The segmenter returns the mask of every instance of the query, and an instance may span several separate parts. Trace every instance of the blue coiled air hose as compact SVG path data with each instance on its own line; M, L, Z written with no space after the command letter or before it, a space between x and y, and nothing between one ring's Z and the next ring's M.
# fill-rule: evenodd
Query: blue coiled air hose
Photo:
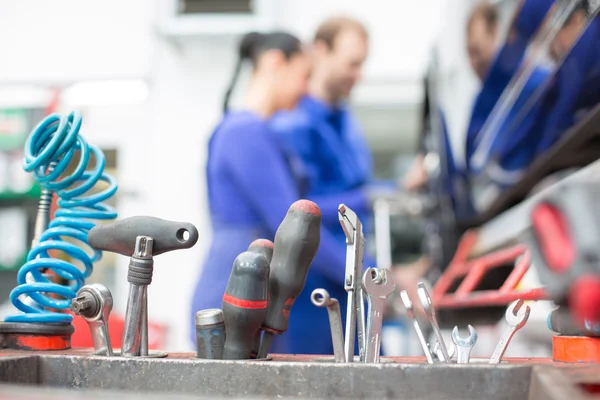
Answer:
M24 314L6 316L5 322L56 323L69 323L73 320L70 314L51 311L47 309L67 310L76 293L93 271L93 264L103 255L89 246L88 233L95 225L94 220L111 220L117 217L116 211L108 205L101 203L115 194L117 187L116 179L104 171L106 162L103 152L98 148L89 144L79 135L82 119L80 111L73 111L68 116L52 114L38 124L26 141L23 168L28 172L32 172L44 191L40 205L46 200L48 207L52 191L58 196L58 208L53 219L28 254L27 261L20 269L17 277L18 285L10 294L11 303ZM48 251L60 250L73 259L83 264L79 268L72 263L51 257ZM41 271L51 270L60 277L71 282L68 287L50 281ZM99 180L108 183L109 187L96 194L89 193ZM74 171L68 176L64 174L76 154L80 157ZM76 245L64 240L67 238L74 239L87 247L88 252ZM95 161L95 168L88 169L92 154ZM21 297L30 297L27 305ZM63 298L57 300L56 295Z

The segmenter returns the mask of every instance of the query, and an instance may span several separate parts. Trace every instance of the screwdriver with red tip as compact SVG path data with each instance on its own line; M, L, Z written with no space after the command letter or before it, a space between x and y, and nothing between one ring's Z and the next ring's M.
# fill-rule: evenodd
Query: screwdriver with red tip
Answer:
M269 286L270 292L267 313L262 326L264 332L257 358L265 358L271 345L274 334L283 334L288 328L288 322L291 308L295 300L304 288L309 268L318 250L320 243L320 229L322 216L319 207L313 202L306 200L299 200L292 204L275 234L273 255L270 266Z

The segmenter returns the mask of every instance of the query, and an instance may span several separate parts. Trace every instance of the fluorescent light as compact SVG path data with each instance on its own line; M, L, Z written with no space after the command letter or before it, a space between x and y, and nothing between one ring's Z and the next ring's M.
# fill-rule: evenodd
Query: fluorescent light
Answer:
M93 106L132 105L142 103L147 100L149 93L149 87L147 82L142 79L124 79L120 80L110 80L84 81L73 84L64 89L61 95L61 104L71 107Z

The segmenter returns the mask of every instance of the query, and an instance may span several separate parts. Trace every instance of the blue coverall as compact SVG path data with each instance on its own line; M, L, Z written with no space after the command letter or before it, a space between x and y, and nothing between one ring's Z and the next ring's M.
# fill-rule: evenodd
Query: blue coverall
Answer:
M211 244L194 294L191 318L191 336L195 341L194 313L201 309L221 307L222 299L234 260L238 254L246 250L251 242L259 237L273 240L276 231L291 204L300 198L298 189L299 183L292 172L293 168L267 121L250 111L228 112L210 139L206 173L207 177L209 204L213 230ZM331 287L332 283L341 290L329 292L344 304L345 245L333 236L328 229L322 228L319 250L311 267L305 288L297 299L291 311L288 331L274 340L271 352L318 354L333 354L327 312L312 305L309 298L311 291L318 287ZM334 210L322 209L323 216L337 221L337 203Z

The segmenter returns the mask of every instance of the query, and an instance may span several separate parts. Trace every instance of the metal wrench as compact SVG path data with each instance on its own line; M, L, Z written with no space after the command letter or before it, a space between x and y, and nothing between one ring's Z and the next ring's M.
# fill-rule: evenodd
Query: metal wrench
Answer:
M510 305L506 311L505 318L508 324L508 329L505 329L500 340L497 345L489 361L490 364L498 364L503 356L512 338L516 332L524 326L528 319L530 314L530 308L527 304L524 308L524 300L517 300Z
M457 356L457 364L468 364L469 362L471 349L472 349L476 342L478 337L477 333L474 328L470 325L468 325L469 332L469 336L465 338L460 337L458 328L459 327L455 326L452 332L452 340L456 347L458 355Z
M88 324L90 328L96 355L114 356L108 329L108 318L113 306L113 300L110 291L103 285L96 283L83 286L77 293L77 296L71 302L70 309L77 315L81 315Z
M318 307L327 307L331 332L335 362L340 363L345 362L343 330L339 303L337 299L331 297L327 290L320 288L313 291L311 295L311 300L314 305Z
M362 282L363 287L367 295L369 311L367 322L367 330L368 334L367 339L365 355L365 362L375 363L379 362L383 316L386 298L395 290L395 284L391 275L387 269L381 268L368 268L363 275Z
M348 294L347 311L345 333L345 340L344 351L346 362L353 362L354 354L354 344L356 329L358 330L358 340L360 361L364 361L366 344L365 337L365 332L364 295L362 290L360 281L362 270L364 254L364 237L362 228L362 224L355 213L349 208L341 203L338 208L338 214L339 220L346 237L347 250L346 257L346 270L344 288Z
M439 343L442 357L441 361L446 363L450 363L451 359L448 353L448 350L443 339L442 334L437 321L434 308L431 301L431 298L423 282L419 282L417 286L418 287L417 292L422 305Z
M408 317L412 319L414 329L425 354L426 359L429 364L433 364L434 362L432 355L431 350L424 336L421 328L414 312L414 308L406 290L400 291L400 297L403 304L407 312Z
M436 342L432 350L432 354L434 357L434 362L440 361L443 357L443 355L441 351L439 342L436 341ZM457 346L453 345L447 349L450 359L450 360L454 358L456 351L456 347Z

